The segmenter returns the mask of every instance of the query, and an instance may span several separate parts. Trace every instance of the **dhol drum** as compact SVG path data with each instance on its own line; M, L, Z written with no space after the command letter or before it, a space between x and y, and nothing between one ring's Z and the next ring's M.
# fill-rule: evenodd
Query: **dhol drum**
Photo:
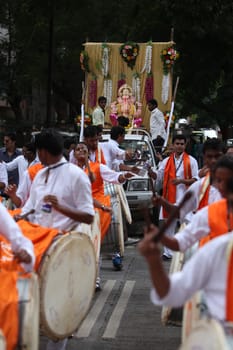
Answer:
M6 344L4 336L1 330L0 331L0 350L6 350Z
M100 222L99 212L97 211L96 210L93 222L91 225L85 224L84 223L80 224L79 229L79 231L83 233L88 235L93 243L96 256L96 262L98 266L99 261L100 251L101 241Z
M110 227L102 243L102 250L105 251L105 250L110 251L111 255L114 252L120 252L121 256L125 255L124 254L124 230L122 212L121 205L121 201L115 185L109 183L105 183L105 193L111 195L112 217Z
M199 321L203 318L208 316L208 309L204 299L203 293L200 291L196 293L195 293L192 298L185 303L183 312L182 331L182 343L184 343L191 333L193 329Z
M223 327L216 319L203 319L198 321L186 340L181 344L180 350L192 350L196 349L201 350L232 350L233 346L233 327L231 324L231 330L229 333L227 328L225 331Z
M40 311L41 329L49 338L55 341L65 338L77 330L88 311L95 291L96 273L96 256L93 243L88 235L80 232L71 232L57 237L45 253L43 257L39 268L40 290Z
M39 345L39 286L38 279L37 275L33 273L34 274L30 274L30 277L19 277L17 283L18 292L19 296L19 315L20 319L19 340L19 349L26 349L37 350Z
M165 307L162 307L161 317L161 321L163 325L172 325L181 326L182 324L182 317L183 309L182 307L176 308L164 306ZM169 274L173 274L173 273L181 271L184 263L184 253L180 252L175 252L173 255L169 271Z
M33 273L25 274L15 271L0 271L1 285L8 288L11 287L11 293L9 294L10 300L8 297L7 292L1 299L1 312L3 312L0 317L1 317L2 327L6 341L10 348L16 344L16 349L23 349L38 350L39 342L39 284L37 275ZM4 343L4 339L0 336L0 350Z
M161 317L161 321L163 325L172 325L181 326L182 324L182 317L183 309L182 307L178 308L176 308L164 306L163 308L162 306ZM169 275L178 272L182 270L185 260L185 254L181 252L175 252L173 255L169 270ZM185 226L184 222L180 227L179 231L181 231Z
M122 210L128 223L131 224L132 222L132 217L130 209L128 203L127 199L123 186L119 184L120 185L115 185L117 193L119 196L121 204Z

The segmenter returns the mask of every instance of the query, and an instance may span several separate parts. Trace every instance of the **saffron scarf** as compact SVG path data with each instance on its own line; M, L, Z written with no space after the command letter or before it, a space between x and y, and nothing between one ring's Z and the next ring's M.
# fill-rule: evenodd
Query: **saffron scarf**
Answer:
M176 174L177 170L175 166L174 154L175 153L171 154L166 164L165 171L164 171L163 192L163 197L171 203L175 203L176 201L176 185L175 185L171 182L176 178ZM181 162L183 162L184 172L184 179L191 179L192 177L191 167L189 155L185 152L184 151ZM163 209L163 217L166 218L168 217L168 214L164 208Z

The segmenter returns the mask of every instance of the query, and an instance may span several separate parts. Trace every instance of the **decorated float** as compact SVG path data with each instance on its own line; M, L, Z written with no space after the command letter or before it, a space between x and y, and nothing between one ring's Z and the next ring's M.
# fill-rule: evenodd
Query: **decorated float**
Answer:
M151 41L146 43L127 42L125 43L100 43L88 42L84 44L84 48L80 55L80 60L81 68L84 72L84 81L83 108L86 114L91 115L97 104L98 96L106 96L107 102L105 114L105 121L111 125L116 125L119 116L123 116L129 118L129 127L144 127L149 130L150 113L147 108L147 102L154 97L158 102L159 109L163 111L167 120L167 111L171 110L173 96L172 95L172 68L179 55L175 48L173 41L156 43Z

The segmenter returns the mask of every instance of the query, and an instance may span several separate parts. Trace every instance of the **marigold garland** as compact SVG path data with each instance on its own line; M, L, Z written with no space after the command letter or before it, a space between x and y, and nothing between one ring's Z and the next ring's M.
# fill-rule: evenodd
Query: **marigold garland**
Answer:
M161 51L161 55L160 56L163 63L163 71L166 76L169 72L170 72L171 68L174 64L175 62L179 57L179 53L172 47L167 47Z
M135 65L137 56L138 56L139 52L139 46L137 43L133 42L126 42L125 44L121 45L120 50L120 54L123 59L132 70Z
M95 75L92 80L91 80L89 84L89 88L88 92L89 96L88 101L89 99L89 105L92 109L93 108L96 106L97 102L97 79Z
M154 84L153 81L153 76L151 72L149 75L148 73L145 83L145 92L146 102L148 103L149 100L153 99L154 92L153 91Z

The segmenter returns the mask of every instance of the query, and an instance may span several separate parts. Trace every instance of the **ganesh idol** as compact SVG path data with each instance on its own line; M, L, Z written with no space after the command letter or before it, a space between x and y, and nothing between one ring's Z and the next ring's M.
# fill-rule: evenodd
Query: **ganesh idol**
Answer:
M132 93L132 89L129 85L125 84L119 88L117 101L112 102L111 104L111 108L110 119L113 125L117 125L118 124L117 120L119 116L123 116L129 119L129 126L132 127L140 127L142 122L141 114L141 110L142 104L136 100Z

